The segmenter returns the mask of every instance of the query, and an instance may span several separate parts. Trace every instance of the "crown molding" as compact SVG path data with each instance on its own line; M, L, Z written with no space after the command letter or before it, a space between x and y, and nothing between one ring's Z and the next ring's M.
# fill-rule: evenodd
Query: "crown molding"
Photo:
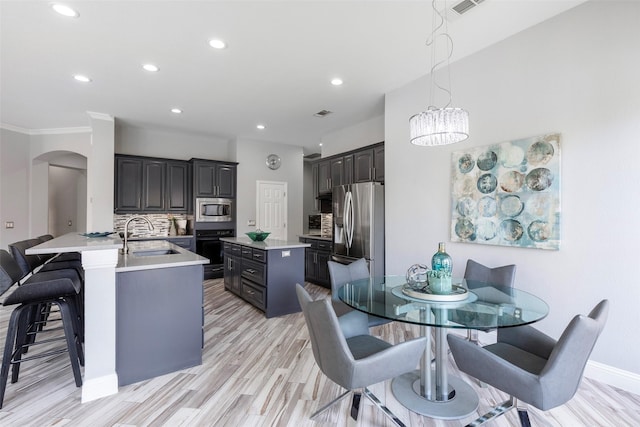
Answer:
M38 129L28 129L4 123L0 123L0 128L6 129L11 131L28 135L40 135L61 134L84 133L91 133L93 128L89 127L78 127L60 128Z
M111 115L105 113L101 113L97 112L87 111L87 114L93 119L104 120L112 122L114 122L114 117Z

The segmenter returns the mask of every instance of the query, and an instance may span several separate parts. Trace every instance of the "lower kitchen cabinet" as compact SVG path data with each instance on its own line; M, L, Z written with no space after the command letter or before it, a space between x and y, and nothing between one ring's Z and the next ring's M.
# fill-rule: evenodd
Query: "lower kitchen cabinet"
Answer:
M305 280L325 287L330 288L330 277L328 267L328 262L331 258L332 247L332 243L324 239L319 239L307 237L300 237L299 240L304 243L308 243L312 245L305 250Z
M231 292L265 313L267 318L288 314L300 311L295 290L295 283L304 283L304 252L305 248L299 245L290 246L281 246L270 248L263 242L250 243L235 242L236 238L229 238L232 242L224 241L224 281L225 289Z

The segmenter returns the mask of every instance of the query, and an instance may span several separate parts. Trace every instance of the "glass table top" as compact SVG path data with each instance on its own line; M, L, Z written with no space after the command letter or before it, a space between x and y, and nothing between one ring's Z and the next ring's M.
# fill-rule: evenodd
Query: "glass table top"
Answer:
M436 302L411 297L403 294L402 289L406 284L406 278L402 276L387 276L351 281L338 290L338 297L349 306L363 312L392 320L423 325L439 327L471 329L489 329L524 325L536 322L546 317L549 311L548 305L541 299L530 293L514 288L504 287L482 282L453 278L453 284L468 289L468 297L464 300L452 302Z

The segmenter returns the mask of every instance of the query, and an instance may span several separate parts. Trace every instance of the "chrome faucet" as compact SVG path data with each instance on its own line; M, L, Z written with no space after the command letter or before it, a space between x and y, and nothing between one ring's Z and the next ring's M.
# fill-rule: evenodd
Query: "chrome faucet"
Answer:
M152 223L147 217L139 215L134 215L125 222L124 229L124 236L123 248L119 251L123 254L128 254L129 251L128 246L128 229L129 223L135 220L140 219L146 221L149 227L150 232L154 227Z

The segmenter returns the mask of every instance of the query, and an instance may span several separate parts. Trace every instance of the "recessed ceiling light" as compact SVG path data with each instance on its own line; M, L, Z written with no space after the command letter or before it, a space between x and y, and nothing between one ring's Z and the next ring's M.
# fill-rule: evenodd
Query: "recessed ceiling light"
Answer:
M172 113L177 114L181 114L183 111L181 109L177 108L172 108L171 111Z
M60 14L64 16L71 17L79 17L79 13L75 10L68 6L61 4L52 4L51 6L53 10Z
M319 142L319 146L322 146L324 144L320 143Z
M217 49L222 49L226 48L226 44L224 41L217 39L213 39L209 41L209 45L214 48Z
M331 84L335 86L339 86L343 84L343 80L339 78L335 78L331 80Z
M255 127L260 130L261 130L265 129L265 125L261 124L259 124Z
M74 79L80 82L87 83L93 81L88 77L83 75L79 75L79 74L77 75L73 75Z
M143 67L146 71L152 72L156 72L160 70L159 69L156 65L152 64L144 64Z

